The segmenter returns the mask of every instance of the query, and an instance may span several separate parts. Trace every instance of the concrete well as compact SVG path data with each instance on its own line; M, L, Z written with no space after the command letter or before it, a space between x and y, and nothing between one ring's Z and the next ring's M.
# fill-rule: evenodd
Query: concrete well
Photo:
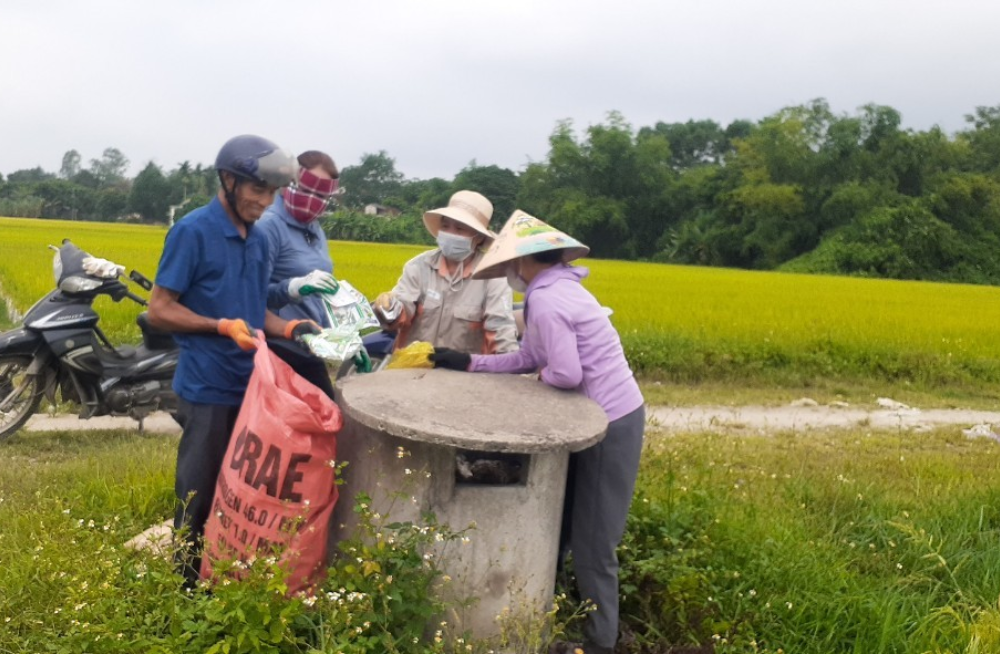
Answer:
M472 374L442 370L410 369L351 376L336 383L337 401L344 415L344 426L338 438L338 462L348 461L331 525L331 551L355 529L354 497L361 491L372 496L372 508L394 521L419 521L426 512L433 512L439 523L457 531L473 525L468 544L451 544L436 557L449 579L448 601L469 603L452 613L453 626L487 639L501 632L497 616L507 610L514 616L545 611L552 601L569 453L592 446L605 436L607 417L598 405L578 393L555 390L534 379L513 375Z

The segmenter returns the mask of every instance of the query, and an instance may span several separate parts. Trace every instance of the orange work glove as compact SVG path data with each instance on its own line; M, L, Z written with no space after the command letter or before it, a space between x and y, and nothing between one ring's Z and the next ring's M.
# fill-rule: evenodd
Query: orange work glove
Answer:
M255 330L243 319L220 319L217 328L219 334L233 339L240 348L245 351L253 351L257 349L257 344L255 340L256 334Z
M317 335L321 333L321 328L315 321L304 319L292 320L287 322L284 333L286 339L295 340L300 340L305 335Z

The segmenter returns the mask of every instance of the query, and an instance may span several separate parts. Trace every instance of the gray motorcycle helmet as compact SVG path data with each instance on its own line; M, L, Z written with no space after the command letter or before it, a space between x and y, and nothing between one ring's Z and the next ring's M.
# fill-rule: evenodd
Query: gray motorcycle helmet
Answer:
M293 155L267 139L253 135L240 135L228 140L219 151L215 164L216 170L229 172L241 179L262 183L274 188L280 188L288 185L294 181L298 174L298 163Z

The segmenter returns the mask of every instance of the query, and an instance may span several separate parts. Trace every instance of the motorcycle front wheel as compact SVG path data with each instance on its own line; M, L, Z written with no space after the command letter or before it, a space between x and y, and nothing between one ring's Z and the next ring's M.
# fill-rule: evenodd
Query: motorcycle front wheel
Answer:
M35 413L42 399L41 376L28 376L27 371L32 359L28 356L8 355L0 355L0 441L5 440L21 428L26 421Z

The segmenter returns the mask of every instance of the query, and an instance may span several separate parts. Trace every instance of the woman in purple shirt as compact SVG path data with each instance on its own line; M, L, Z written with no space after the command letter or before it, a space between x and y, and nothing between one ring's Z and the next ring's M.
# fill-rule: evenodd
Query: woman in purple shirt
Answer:
M431 357L436 367L476 372L509 373L539 372L540 380L557 388L577 390L600 405L608 415L609 428L603 442L571 456L560 554L572 551L574 571L581 595L598 606L588 615L583 646L585 653L611 653L618 638L618 563L616 551L623 534L638 470L645 422L644 400L624 355L620 339L605 310L580 283L589 270L566 264L587 254L588 247L523 211L514 212L472 276L475 280L505 276L514 291L524 293L526 329L518 352L486 356L466 354L447 349L436 349Z

